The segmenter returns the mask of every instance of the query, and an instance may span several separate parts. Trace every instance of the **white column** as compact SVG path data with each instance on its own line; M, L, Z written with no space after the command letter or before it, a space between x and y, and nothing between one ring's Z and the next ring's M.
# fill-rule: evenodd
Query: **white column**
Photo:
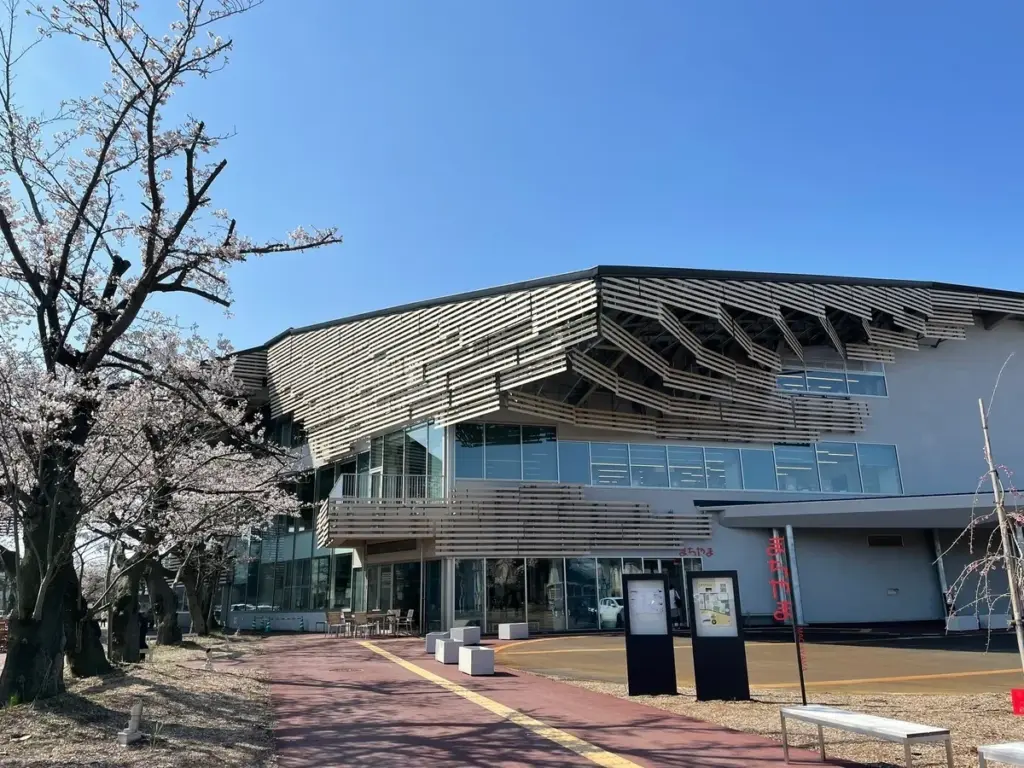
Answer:
M789 568L793 584L793 595L794 611L798 625L805 625L804 615L803 611L801 591L794 532L792 525L787 525L785 530L789 556Z

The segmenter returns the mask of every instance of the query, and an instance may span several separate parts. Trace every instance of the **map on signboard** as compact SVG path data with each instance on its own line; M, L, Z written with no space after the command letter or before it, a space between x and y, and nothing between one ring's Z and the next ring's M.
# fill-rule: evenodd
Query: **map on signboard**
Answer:
M734 613L735 605L733 590L733 581L729 578L712 577L708 578L695 578L693 582L693 597L697 632L702 636L737 636L736 618Z

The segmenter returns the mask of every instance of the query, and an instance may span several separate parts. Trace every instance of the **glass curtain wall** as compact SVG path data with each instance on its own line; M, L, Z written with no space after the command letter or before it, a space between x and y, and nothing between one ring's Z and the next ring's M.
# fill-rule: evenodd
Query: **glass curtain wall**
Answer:
M590 630L599 628L598 609L597 567L595 558L568 558L566 562L566 580L568 620L568 630Z
M442 616L443 604L442 574L443 564L439 559L425 562L426 572L424 582L424 598L425 622L423 627L425 631L441 631L443 622Z
M537 632L557 632L566 630L564 559L527 558L526 564L528 620L532 632L535 627Z
M412 610L413 624L418 626L421 610L421 575L419 562L394 564L394 585L393 608L399 610L405 618Z
M486 562L487 578L487 602L486 609L487 623L486 632L496 634L500 623L521 623L526 621L525 575L524 559L518 558L494 559L489 557Z
M484 559L456 559L455 564L455 575L454 582L455 609L454 616L455 626L483 626L485 581L484 564Z

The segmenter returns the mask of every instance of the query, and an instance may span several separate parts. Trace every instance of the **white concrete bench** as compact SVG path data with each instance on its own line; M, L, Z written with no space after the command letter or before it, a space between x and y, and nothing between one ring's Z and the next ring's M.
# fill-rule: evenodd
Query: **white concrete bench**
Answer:
M450 630L450 636L452 640L458 641L465 645L478 645L480 641L480 628L475 626L465 626L463 627L455 627Z
M494 649L480 646L462 646L458 651L458 668L460 672L473 676L494 675Z
M912 745L929 742L945 742L948 768L954 767L950 730L882 717L857 713L821 705L783 707L780 711L782 737L785 763L790 762L787 737L787 718L816 725L820 750L820 760L825 761L824 727L842 730L886 741L904 744L906 767L912 768Z
M1024 742L1009 743L979 746L978 750L979 756L979 768L984 768L988 767L988 760L1013 766L1024 766Z
M436 650L435 644L437 640L443 640L450 639L450 636L448 632L428 632L426 636L425 651L428 654L434 654Z
M525 639L529 638L528 623L503 623L499 625L498 638L501 640L516 640Z
M443 664L457 664L459 661L459 650L462 646L461 642L457 640L447 639L439 639L436 641L435 654L435 660Z

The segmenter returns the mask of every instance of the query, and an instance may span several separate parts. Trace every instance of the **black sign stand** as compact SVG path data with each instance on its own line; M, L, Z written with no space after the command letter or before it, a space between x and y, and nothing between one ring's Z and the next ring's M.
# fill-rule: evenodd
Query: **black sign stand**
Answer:
M677 688L670 606L671 602L668 576L664 574L634 574L623 576L624 606L623 610L625 633L628 695L677 695ZM642 626L630 619L634 609L639 616L643 612L644 621ZM635 599L644 601L642 605L633 603L631 611L631 600ZM661 617L655 616L653 612L660 606Z
M697 701L724 700L750 700L750 695L740 598L736 571L687 571L687 595L690 602L692 621L691 638ZM714 612L708 609L711 594L720 595L717 599L728 603L723 612ZM727 592L719 590L724 579L727 583Z

